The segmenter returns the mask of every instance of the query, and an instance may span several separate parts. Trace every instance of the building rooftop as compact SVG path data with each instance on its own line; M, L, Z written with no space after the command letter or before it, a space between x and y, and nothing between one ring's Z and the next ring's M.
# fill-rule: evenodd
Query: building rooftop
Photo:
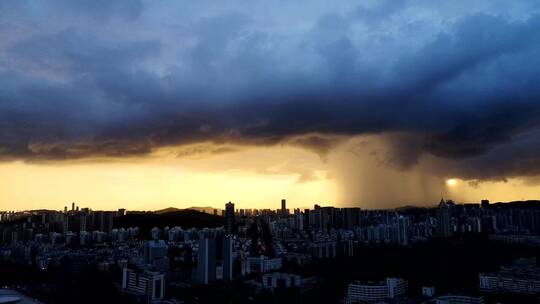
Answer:
M14 290L10 289L0 289L0 304L9 304L13 303L22 304L41 304L42 302L24 295Z

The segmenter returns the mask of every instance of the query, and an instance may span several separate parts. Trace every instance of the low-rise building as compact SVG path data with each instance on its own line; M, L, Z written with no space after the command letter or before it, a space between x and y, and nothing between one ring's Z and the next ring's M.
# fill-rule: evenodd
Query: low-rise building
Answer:
M280 287L291 288L299 288L301 285L301 279L300 275L291 274L287 273L273 272L275 273L264 274L262 278L262 282L263 288L271 289Z
M527 259L517 259L512 266L502 266L499 273L481 274L479 276L480 290L487 292L498 292L524 294L535 294L540 293L540 268L536 266L536 258L531 258Z
M262 255L259 257L247 257L247 263L249 271L252 272L265 273L270 271L277 270L281 269L282 265L282 258L270 258L266 256Z
M483 297L476 297L461 295L443 295L445 296L436 297L432 303L439 304L484 304L484 302Z
M363 283L356 281L349 284L347 291L346 302L347 304L362 303L370 303L393 302L398 303L407 297L408 282L399 278L387 278L385 281L374 283L373 282Z
M136 297L147 303L155 303L163 300L164 296L165 279L163 273L143 270L136 269L124 268L123 271L122 288L122 292Z

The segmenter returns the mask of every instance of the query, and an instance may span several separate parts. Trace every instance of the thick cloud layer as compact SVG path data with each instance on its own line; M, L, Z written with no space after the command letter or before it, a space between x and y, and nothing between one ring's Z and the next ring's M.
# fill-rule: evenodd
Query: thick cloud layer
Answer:
M414 0L330 3L325 1L228 1L224 3L212 1L58 1L3 1L0 5L0 156L4 159L64 159L94 156L124 156L145 154L160 146L209 142L271 145L286 144L307 147L323 156L344 137L361 134L390 134L388 160L403 170L415 166L423 155L431 155L438 159L429 169L473 180L540 175L538 128L540 121L540 18L538 1L442 1Z

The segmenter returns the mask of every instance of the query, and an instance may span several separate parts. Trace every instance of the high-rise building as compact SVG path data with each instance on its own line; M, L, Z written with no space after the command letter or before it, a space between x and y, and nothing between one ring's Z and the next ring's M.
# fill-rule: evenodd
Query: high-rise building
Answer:
M81 213L78 215L79 217L80 228L79 231L87 231L87 221L88 217L86 213Z
M407 246L408 244L408 234L409 222L409 218L401 216L398 219L398 242L400 245Z
M168 267L167 246L163 240L155 241L157 240L152 240L144 243L144 263L146 264L153 265L160 269L166 270Z
M322 258L335 258L337 255L337 249L336 242L334 241L321 241L319 242L314 242L310 244L310 246L309 250L313 258L321 259Z
M216 242L214 238L202 238L199 240L198 257L197 275L199 283L204 284L208 284L212 282L216 279Z
M286 216L288 215L288 211L286 205L286 199L282 199L281 202L281 214L282 216Z
M227 234L232 234L234 233L235 225L235 207L233 203L229 202L225 205L225 229Z
M69 220L68 222L69 217L67 213L65 213L62 215L61 222L62 228L62 232L65 233L69 231Z
M67 227L68 231L76 232L79 233L81 228L81 216L78 214L72 213L66 216L67 223Z
M452 236L453 232L452 226L451 209L451 205L443 200L442 198L438 206L437 215L437 231L439 236L443 237L447 237Z
M313 216L313 211L312 213L310 209L304 209L303 218L303 225L306 227L310 227L313 223L313 221L309 218Z
M110 233L113 228L113 219L116 212L110 211L94 211L96 212L92 212L92 216L93 230L96 230L108 233Z
M301 209L295 209L294 212L294 226L296 230L302 231L304 228L304 217L300 210Z
M321 207L315 204L313 212L313 227L322 230L326 230L331 229L336 227L337 214L335 207Z
M232 281L233 279L233 268L234 258L233 253L234 239L230 236L225 236L223 242L223 280L228 281Z
M151 238L154 240L159 240L161 235L161 230L157 227L155 227L151 229Z
M353 227L357 227L360 226L361 210L360 208L343 208L342 211L342 220L343 228L351 230Z
M11 231L11 245L13 245L17 244L18 240L18 232L16 231Z

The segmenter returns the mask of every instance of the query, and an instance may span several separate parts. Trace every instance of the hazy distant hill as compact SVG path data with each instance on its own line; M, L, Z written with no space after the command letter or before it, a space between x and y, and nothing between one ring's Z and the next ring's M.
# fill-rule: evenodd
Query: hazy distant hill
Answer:
M153 211L154 213L161 214L165 213L176 212L184 210L192 210L210 214L214 214L214 210L216 210L216 208L210 207L201 207L193 206L188 208L182 209L174 207L170 207L158 210ZM220 212L218 212L219 216Z
M161 214L173 212L178 212L183 210L185 209L181 209L173 207L169 207L167 208L166 208L154 211L154 213Z
M186 208L192 210L193 210L210 214L214 214L214 210L216 210L216 208L210 207L199 207L193 206L193 207ZM220 213L221 212L218 212L218 216Z
M422 206L406 205L404 206L403 206L395 208L396 211L406 211L419 209L423 210L427 208L427 207Z
M206 227L210 228L223 226L225 220L220 216L216 216L202 212L186 209L182 210L174 208L166 208L168 209L158 210L161 212L147 212L129 213L126 215L114 219L114 226L119 228L138 227L141 229L141 236L145 237L149 237L149 232L153 227L157 227L161 229L167 227L171 228L177 226L187 229L192 228L202 228ZM169 212L163 211L165 210L172 210Z

